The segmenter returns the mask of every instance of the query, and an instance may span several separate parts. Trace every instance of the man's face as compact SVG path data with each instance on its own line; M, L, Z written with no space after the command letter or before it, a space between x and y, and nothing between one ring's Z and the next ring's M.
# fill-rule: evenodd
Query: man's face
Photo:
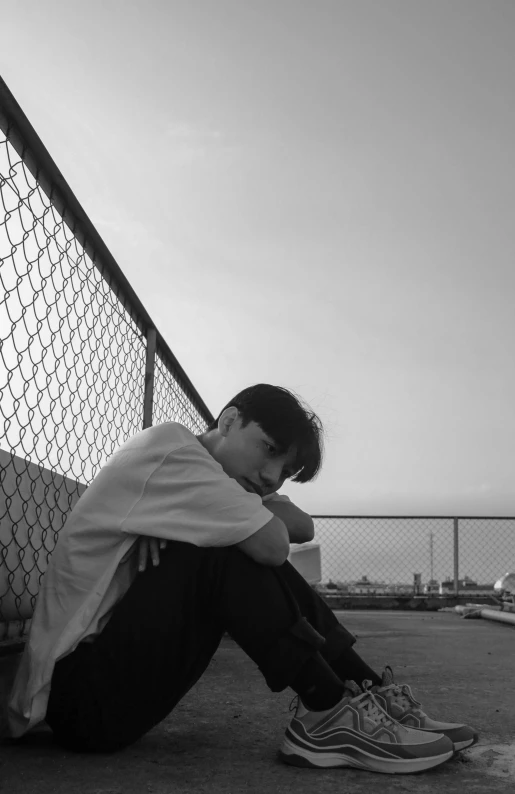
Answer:
M273 439L265 433L257 423L251 421L244 427L236 409L227 409L236 413L230 414L228 419L222 415L219 430L221 435L215 456L227 474L239 482L245 490L265 496L279 489L287 478L294 475L295 449L291 448L286 452L280 454L277 446Z

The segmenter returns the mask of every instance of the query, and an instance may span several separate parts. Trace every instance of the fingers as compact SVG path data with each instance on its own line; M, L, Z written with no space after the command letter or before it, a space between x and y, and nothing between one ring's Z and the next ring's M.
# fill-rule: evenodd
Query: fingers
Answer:
M146 569L148 561L149 552L150 554L150 558L154 567L160 564L160 550L166 549L167 541L163 539L141 537L139 542L138 559L138 569L141 573Z
M159 565L159 546L160 548L159 540L155 538L150 538L149 545L150 543L150 552L153 566Z
M148 548L149 542L147 538L143 537L139 540L138 561L138 569L141 573L146 569L148 553Z

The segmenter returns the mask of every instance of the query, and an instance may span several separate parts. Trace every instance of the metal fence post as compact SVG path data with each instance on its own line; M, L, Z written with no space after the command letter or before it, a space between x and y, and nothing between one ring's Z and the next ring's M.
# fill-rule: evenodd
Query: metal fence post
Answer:
M153 412L154 377L155 365L155 358L157 333L155 327L150 327L147 331L146 363L145 370L144 398L143 417L143 429L147 428L152 426Z
M455 595L458 596L459 594L459 520L456 516L453 520L454 526L454 587Z

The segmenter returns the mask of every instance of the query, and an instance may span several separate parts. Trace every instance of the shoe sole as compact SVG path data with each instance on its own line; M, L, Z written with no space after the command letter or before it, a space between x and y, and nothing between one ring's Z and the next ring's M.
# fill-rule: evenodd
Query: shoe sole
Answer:
M474 733L472 738L467 739L460 742L456 741L453 741L451 737L447 736L453 743L455 753L461 751L459 750L467 749L473 746L477 743L479 739L479 733ZM440 731L435 730L431 731L427 729L416 729L419 730L423 730L428 734L433 734L440 733L444 735L447 735L444 730Z
M476 733L472 739L460 742L453 742L456 753L461 750L470 748L478 742L478 736Z
M431 757L408 759L381 759L356 748L347 748L352 754L343 750L328 752L312 752L296 745L286 737L279 751L279 757L284 763L299 767L322 768L351 767L384 774L415 774L435 767L449 760L454 754L454 750Z

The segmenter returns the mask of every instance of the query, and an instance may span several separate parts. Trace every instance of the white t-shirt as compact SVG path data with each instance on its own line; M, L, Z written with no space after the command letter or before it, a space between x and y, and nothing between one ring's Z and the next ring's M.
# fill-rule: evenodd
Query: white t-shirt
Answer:
M72 652L82 640L101 632L114 607L125 593L137 574L136 540L140 535L187 542L200 547L231 546L251 536L274 517L258 495L247 492L229 476L188 429L177 423L166 423L146 429L130 439L115 452L79 500L68 518L51 558L38 595L30 631L10 697L8 716L11 736L20 736L45 718L52 674L56 661Z

